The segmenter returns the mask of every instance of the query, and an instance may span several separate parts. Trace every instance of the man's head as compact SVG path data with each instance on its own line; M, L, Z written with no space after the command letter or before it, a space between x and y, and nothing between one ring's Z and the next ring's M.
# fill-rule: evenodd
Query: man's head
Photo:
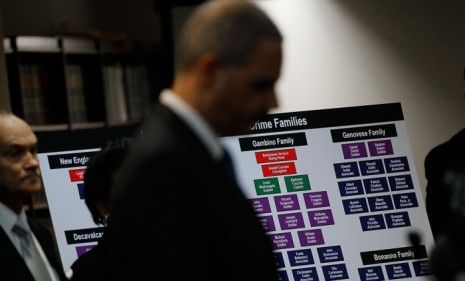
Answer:
M209 2L199 8L187 22L181 34L176 55L176 74L174 86L174 91L203 115L214 128L220 133L227 134L244 132L252 122L266 114L268 110L277 106L277 101L274 86L279 77L282 57L281 49L282 37L279 31L272 21L258 8L250 2L238 0L219 0Z
M116 181L115 180L122 164L130 143L130 139L125 138L116 140L110 143L96 155L92 157L87 167L84 178L84 194L85 202L91 214L93 219L96 224L105 224L107 216L109 215L109 209L111 193Z
M42 186L40 175L39 165L36 152L37 140L29 125L21 119L9 113L0 112L0 200L17 200L22 199L33 193L40 191Z

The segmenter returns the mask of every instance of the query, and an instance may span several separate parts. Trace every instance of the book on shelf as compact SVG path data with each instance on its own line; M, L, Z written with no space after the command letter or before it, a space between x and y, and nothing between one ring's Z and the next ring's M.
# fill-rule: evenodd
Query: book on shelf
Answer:
M87 110L85 96L84 87L83 70L82 66L76 64L66 65L66 84L68 96L67 95L68 100L69 118L71 123L81 123L88 122Z
M42 70L40 65L30 64L24 64L19 66L20 78L21 96L24 113L24 117L27 122L32 125L41 125L46 124L46 109L44 101L44 75L42 75Z
M146 66L135 66L129 65L125 67L125 76L126 94L128 106L128 120L141 120L144 114L148 112L149 107L150 86L148 80L148 70Z
M128 120L127 107L125 97L123 75L123 66L119 63L114 64L105 65L103 69L104 85L104 91L107 123L110 125L114 125L126 123Z
M63 37L17 36L3 39L4 47L8 54L7 61L8 80L10 84L12 109L21 116L37 130L53 130L66 126L70 128L85 128L89 126L121 125L129 122L134 123L141 121L148 113L150 109L152 91L156 84L157 80L151 81L150 73L154 71L151 54L115 51L105 53L102 42L89 39Z

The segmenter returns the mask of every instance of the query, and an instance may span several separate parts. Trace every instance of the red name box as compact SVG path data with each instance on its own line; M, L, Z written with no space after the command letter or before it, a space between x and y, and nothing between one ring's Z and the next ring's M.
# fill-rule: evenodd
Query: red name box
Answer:
M292 174L296 174L296 170L295 163L293 162L287 162L285 163L262 165L262 171L264 176L266 177L271 176L275 176Z
M277 162L295 160L297 159L295 149L284 149L280 150L275 150L269 151L255 152L255 156L257 161L257 163L264 163Z
M84 181L84 179L85 169L72 169L74 170L69 170L69 174L71 182Z

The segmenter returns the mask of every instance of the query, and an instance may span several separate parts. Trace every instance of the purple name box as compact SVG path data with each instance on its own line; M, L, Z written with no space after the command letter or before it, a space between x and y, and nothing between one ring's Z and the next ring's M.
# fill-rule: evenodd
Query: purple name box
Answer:
M418 207L418 204L416 196L414 192L411 193L395 194L394 193L393 197L395 208L398 209L409 208Z
M369 150L371 156L377 156L390 155L394 154L392 144L390 140L382 140L380 141L374 141L368 142L368 146Z
M338 182L340 193L342 197L348 196L359 195L363 195L364 193L362 184L361 180L352 180L350 181L344 181Z
M423 260L421 261L416 261L412 262L412 263L414 270L416 276L421 276L432 275L432 273L429 261L427 260Z
M356 198L344 200L342 200L343 205L344 209L346 215L369 212L368 211L368 207L367 203L366 198L362 197L360 198Z
M315 229L313 230L299 231L298 234L299 240L302 247L312 246L316 245L320 245L324 244L324 241L321 229Z
M286 249L295 247L294 246L292 236L290 232L286 232L284 233L270 234L269 236L271 240L273 249L277 250L282 249Z
M371 212L391 210L393 209L393 203L392 199L390 195L386 195L382 196L368 197L368 202L370 209Z
M411 226L411 225L409 217L408 212L400 212L396 213L393 213L385 214L385 217L388 228L395 228Z
M274 197L276 208L278 212L294 210L299 210L300 208L297 195L295 194L293 195L288 195L276 196Z
M80 199L83 199L81 200L85 199L84 192L84 183L78 183L77 186L79 194Z
M368 216L361 216L360 219L361 226L363 231L370 231L377 230L386 229L386 226L384 220L383 215L370 215Z
M285 266L284 258L282 253L280 252L277 252L273 253L274 258L276 267L279 268L284 268Z
M316 268L314 267L303 267L305 268L293 269L292 271L294 278L294 280L299 281L319 281L319 280Z
M324 266L322 266L323 275L324 275L326 281L337 280L349 279L348 274L348 272L345 264L341 263L342 264L336 264Z
M388 192L389 190L387 179L384 177L379 177L377 178L363 179L364 187L365 185L365 190L367 194L384 192Z
M358 268L358 270L360 278L361 281L381 281L385 280L381 266L376 266L372 267Z
M323 191L319 192L314 192L302 194L305 202L306 208L311 209L313 208L328 207L330 206L328 196L326 191Z
M333 215L332 214L331 209L324 209L326 210L309 211L308 213L309 219L311 226L316 226L333 225L334 223Z
M359 171L358 167L357 162L347 162L345 163L339 163L333 164L334 166L335 173L337 178L355 177L359 176Z
M341 144L342 148L344 159L348 159L359 158L367 157L367 151L364 142L357 142L359 143L355 143Z
M326 263L339 261L343 261L344 259L341 246L337 245L339 246L322 247L317 249L318 255L321 263Z
M258 214L270 213L271 211L271 210L268 198L267 197L264 197L260 198L248 199L255 213Z
M411 278L412 276L409 265L408 263L401 263L397 264L389 264L385 266L388 278L389 280L398 279Z
M279 222L280 224L281 230L294 229L303 228L305 227L303 218L302 213L298 212L300 213L290 213L278 215Z
M382 160L378 159L376 160L359 161L360 170L362 175L365 176L383 174L385 173Z
M386 172L389 173L393 173L410 171L408 162L407 157L395 157L397 158L392 158L384 159L384 163L386 167Z
M269 232L274 231L276 230L274 222L272 216L260 216L262 217L258 217L258 219L261 223L263 228L265 231L265 232Z
M292 267L296 266L309 265L314 264L314 259L312 254L311 249L302 249L298 250L292 251L287 252L289 260Z
M96 246L96 244L94 245L78 246L76 248L76 252L78 257L79 257L83 255L89 251Z
M412 189L414 188L411 176L409 175L400 175L398 176L392 176L388 177L389 183L392 192L393 191L398 191Z

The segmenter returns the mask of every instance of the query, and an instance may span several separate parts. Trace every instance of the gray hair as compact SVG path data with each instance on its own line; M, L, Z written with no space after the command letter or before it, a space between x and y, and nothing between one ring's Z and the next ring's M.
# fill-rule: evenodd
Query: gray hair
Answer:
M202 54L210 52L218 56L220 65L224 67L226 66L241 65L247 62L250 56L260 43L267 41L275 41L282 42L282 36L277 27L266 14L255 5L249 2L240 0L219 0L208 2L197 9L184 26L179 37L178 46L176 53L176 71L189 69Z

